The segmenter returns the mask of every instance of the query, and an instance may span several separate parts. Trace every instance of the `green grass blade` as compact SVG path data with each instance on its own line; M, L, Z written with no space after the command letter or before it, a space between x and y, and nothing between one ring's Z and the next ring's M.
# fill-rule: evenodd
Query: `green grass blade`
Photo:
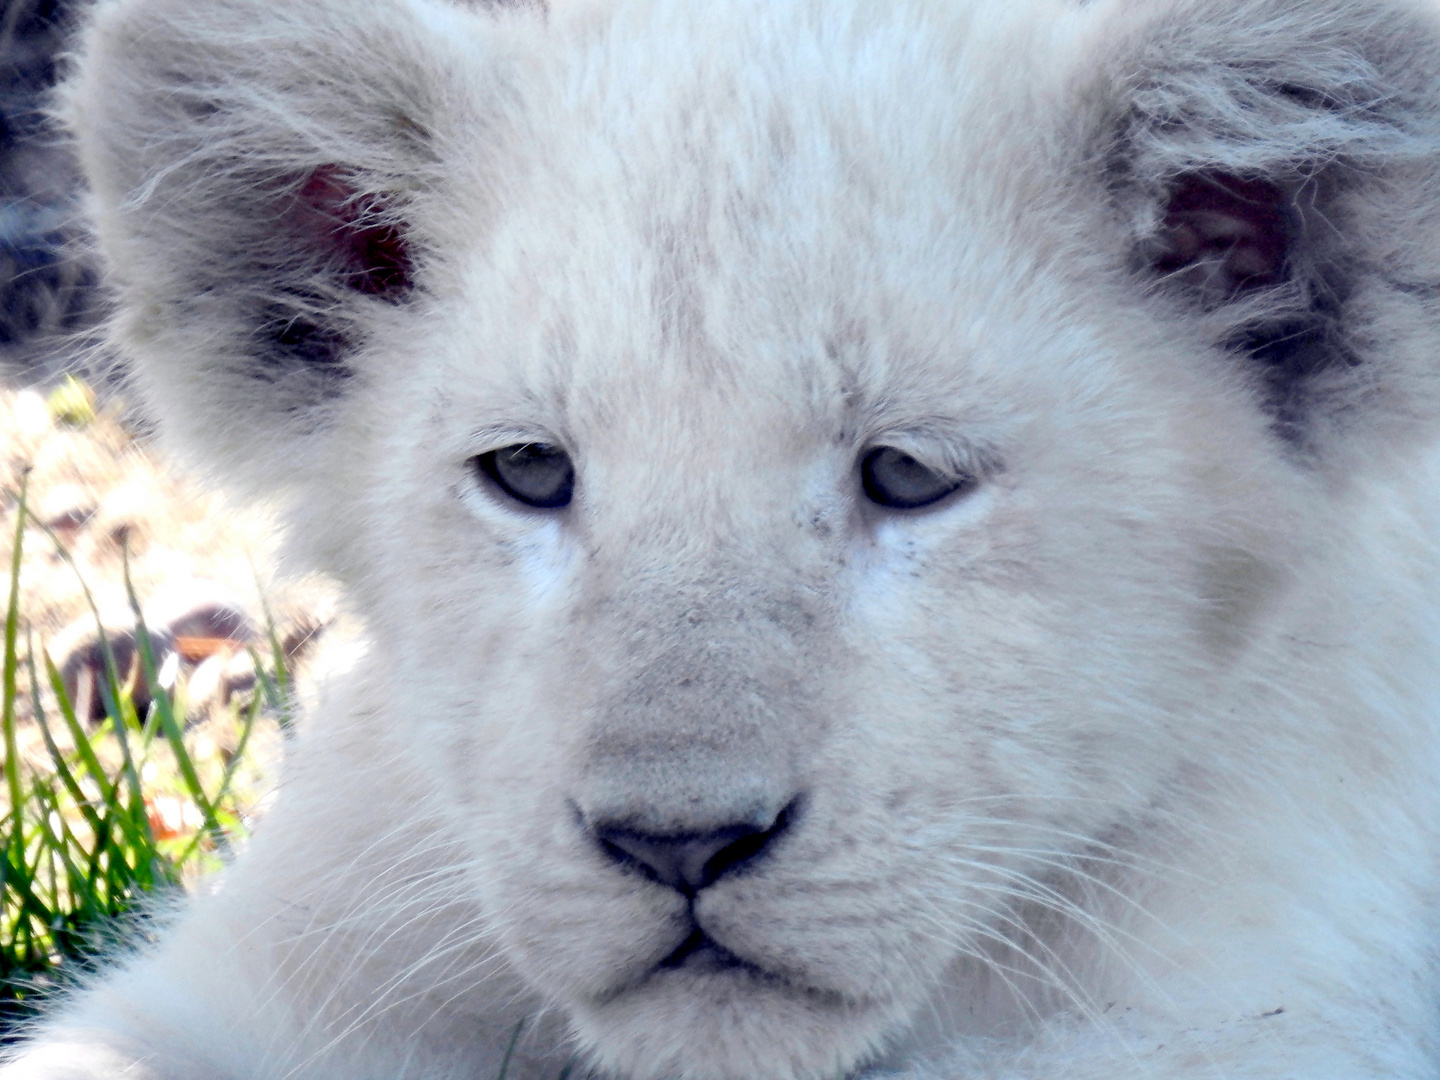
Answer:
M140 729L131 697L115 688L101 684L100 689L104 706L111 719L110 729L114 734L122 756L122 777L130 796L129 803L118 803L125 813L121 820L123 825L125 818L133 818L136 805L143 807L144 795L138 769L130 742L130 732Z
M76 748L76 752L90 778L103 786L110 779L95 754L90 737L84 730L68 699L62 675L47 652L44 659L48 679L59 703L62 715Z
M183 731L175 716L172 696L159 684L157 667L152 643L131 578L127 549L124 553L123 568L125 589L136 621L137 647L141 659L142 675L150 689L152 704L162 732L170 745L189 795L204 816L204 829L218 832L220 827L215 815L214 807L205 792L183 740Z
M263 695L257 691L247 708L245 720L235 750L222 775L221 782L212 801L217 808L224 804L229 794L234 777L244 760L245 753L259 717ZM175 862L182 867L195 853L203 836L207 835L207 829L199 830ZM258 657L252 648L250 654L256 666L257 682L265 675L259 667ZM224 839L223 834L212 834L218 846Z
M266 635L271 651L275 672L275 681L278 686L279 696L273 703L281 717L279 724L283 733L288 733L290 719L288 711L288 704L290 693L288 661L274 618L263 588L259 587L259 576L252 565L252 573L256 577L257 591L265 621ZM257 673L261 670L257 660L255 665Z
M74 890L77 884L84 889L85 877L71 857L70 849L78 844L65 821L62 804L56 792L47 785L37 785L32 792L32 801L36 808L36 819L40 829L43 848L63 866L70 889L69 899L74 900ZM51 912L59 912L67 899L58 889L60 876L51 868ZM82 890L82 906L89 907L88 899ZM60 832L56 833L51 817L60 823Z
M30 924L45 928L49 928L55 913L35 895L32 884L39 866L27 865L23 857L23 851L17 854L16 848L12 846L7 853L6 858L8 863L7 888L18 899L21 915L27 936L33 945L34 934Z
M35 657L33 637L27 640L28 656L27 661L34 715L57 775L93 831L98 831L99 819L75 777L66 757L55 741L44 709ZM73 715L73 709L67 699L62 682L57 691L58 706L63 713L68 707Z
M21 835L24 800L20 772L15 710L17 679L17 638L19 619L19 598L24 528L27 516L28 478L28 473L22 475L9 573L9 590L3 644L3 674L0 678L0 725L3 729L6 757L4 769L11 802L11 835L17 838Z

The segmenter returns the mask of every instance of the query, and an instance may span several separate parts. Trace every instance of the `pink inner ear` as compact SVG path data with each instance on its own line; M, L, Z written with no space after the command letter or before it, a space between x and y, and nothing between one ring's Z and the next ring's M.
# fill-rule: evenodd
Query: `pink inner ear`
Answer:
M1206 292L1221 301L1242 290L1276 284L1284 278L1289 237L1281 189L1263 180L1249 180L1223 174L1201 173L1182 178L1171 193L1160 234L1161 248L1151 263L1156 270Z
M316 168L297 191L295 205L286 218L305 244L328 257L326 261L344 275L350 288L366 295L396 299L410 288L412 269L407 240L400 225L378 219L385 206L383 195L363 194L345 179L340 165Z

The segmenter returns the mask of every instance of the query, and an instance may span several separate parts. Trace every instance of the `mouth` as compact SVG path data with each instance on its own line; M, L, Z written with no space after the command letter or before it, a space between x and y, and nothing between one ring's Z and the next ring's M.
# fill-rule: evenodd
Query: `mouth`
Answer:
M710 938L699 926L695 925L689 936L668 956L657 965L655 970L681 970L710 973L730 971L743 971L755 976L775 978L754 964L743 959Z
M791 975L766 968L732 951L707 933L691 913L688 921L689 932L672 951L661 960L623 980L594 998L595 1005L604 1005L657 983L666 983L675 978L711 984L733 980L753 986L763 986L788 996L804 998L814 1003L839 1008L855 1005L843 993L796 979Z

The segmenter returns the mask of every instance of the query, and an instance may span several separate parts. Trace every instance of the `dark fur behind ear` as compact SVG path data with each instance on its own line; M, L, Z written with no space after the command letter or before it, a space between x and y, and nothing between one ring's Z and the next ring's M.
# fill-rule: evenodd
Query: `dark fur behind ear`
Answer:
M1133 270L1221 347L1240 358L1282 437L1318 450L1337 425L1346 429L1440 419L1440 359L1412 357L1416 340L1440 340L1440 188L1440 24L1434 11L1418 4L1315 0L1194 1L1165 4L1110 4L1112 53L1107 183L1133 231Z
M113 337L134 368L139 388L173 435L228 465L264 460L266 446L286 465L286 441L322 427L357 375L353 360L389 308L410 303L423 289L436 219L424 211L443 202L442 152L462 129L467 151L484 153L503 120L483 110L499 77L487 59L498 14L425 0L311 0L295 5L245 0L110 0L98 6L81 45L80 76L66 87L65 106L93 192L96 225L119 301Z

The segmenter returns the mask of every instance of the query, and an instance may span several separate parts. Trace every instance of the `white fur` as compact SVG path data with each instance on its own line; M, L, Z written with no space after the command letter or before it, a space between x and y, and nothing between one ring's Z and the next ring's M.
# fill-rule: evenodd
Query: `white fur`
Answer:
M519 1022L513 1077L555 1077L566 1063L633 1080L826 1080L862 1072L951 1079L1433 1078L1440 1070L1436 929L1440 641L1440 22L1430 4L1403 0L725 0L628 0L486 10L430 0L105 0L94 10L66 96L120 303L113 335L173 443L230 481L289 492L298 542L347 582L372 629L373 651L307 721L274 810L243 857L147 948L63 1003L0 1073L4 1079L492 1077ZM1149 270L1175 184L1206 173L1263 178L1292 193L1287 279L1230 297ZM609 861L580 823L606 813L658 832L703 831L800 795L804 810L757 862L698 893L695 917L750 968L657 967L687 933L681 895ZM279 222L304 176L338 164L369 204L367 222L406 229L415 290L399 300L358 293ZM561 514L518 509L477 477L474 456L534 440L564 446L577 462L576 502ZM972 495L908 514L867 503L855 463L884 444L982 480ZM1243 328L1298 320L1323 362L1276 375L1235 343ZM277 345L275 311L312 318L345 344L315 360Z

